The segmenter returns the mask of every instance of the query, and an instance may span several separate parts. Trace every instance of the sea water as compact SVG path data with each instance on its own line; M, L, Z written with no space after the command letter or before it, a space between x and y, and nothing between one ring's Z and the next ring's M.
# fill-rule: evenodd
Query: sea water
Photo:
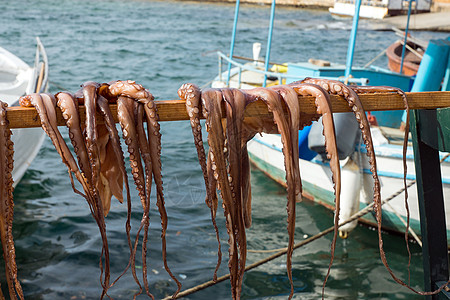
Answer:
M177 99L177 89L188 81L206 87L217 74L217 50L228 51L234 12L234 4L173 1L16 0L0 2L0 44L32 65L34 57L34 37L39 36L47 49L50 73L50 91L55 93L64 90L75 92L84 81L135 80L151 91L156 99ZM47 137L41 150L14 192L15 208L14 231L19 277L27 299L98 299L101 293L99 259L102 244L97 226L84 199L73 193L66 168ZM188 121L162 123L162 157L165 197L169 223L167 234L168 265L186 289L211 279L217 259L217 244L208 209L204 202L205 189ZM335 261L325 291L325 299L422 299L394 282L380 261L376 231L360 226L352 232L347 240L338 240ZM271 62L304 61L313 58L344 63L351 24L351 20L333 20L327 11L278 7L276 13ZM283 248L287 246L286 211L286 190L257 170L252 169L253 225L247 232L248 249L256 251L248 253L247 265L271 254L257 251ZM331 234L295 251L293 255L293 272L296 299L319 299L330 258ZM290 289L286 271L286 257L281 257L247 273L243 279L242 299L286 299ZM253 42L262 42L264 54L269 22L269 6L241 6L235 54L250 57ZM148 257L149 279L151 291L157 299L172 294L177 287L164 270L161 255L160 222L153 194ZM107 218L107 233L111 258L112 278L118 276L128 263L129 253L125 232L126 206L113 199L111 211ZM305 201L297 205L296 241L300 241L333 225L333 213L318 205ZM398 38L393 33L372 30L370 21L362 21L358 37L354 65L363 65ZM407 253L403 237L382 234L389 264L398 276L408 281ZM108 292L114 299L130 299L138 289L129 272ZM231 299L229 280L187 297L189 299ZM411 286L422 289L421 249L412 243ZM227 237L221 207L218 216L223 257L219 275L227 274ZM132 232L136 232L143 212L133 187ZM417 36L428 39L439 34L421 31ZM3 291L7 287L1 262L0 278ZM141 272L142 260L137 256L137 270ZM378 62L385 67L386 58Z

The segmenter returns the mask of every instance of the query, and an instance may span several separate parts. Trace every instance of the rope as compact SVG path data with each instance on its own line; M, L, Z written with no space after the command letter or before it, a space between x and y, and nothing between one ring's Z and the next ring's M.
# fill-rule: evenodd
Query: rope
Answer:
M218 277L216 281L210 280L198 285L180 292L173 299L170 295L162 300L177 299L189 295L206 288L226 280L230 278L230 274L228 274ZM272 252L278 250L278 252L254 263L249 265L245 268L245 272L255 268L279 257L287 253L287 247L282 249L266 250L249 250L249 252ZM325 230L300 242L296 243L293 248L294 250L299 248L312 242L326 235L334 230L334 225ZM355 214L350 217L350 218L339 224L338 228L359 218L365 215L371 211L374 205L373 201L372 203L368 205ZM387 203L405 191L405 186L398 191L389 197L382 201L382 205ZM408 184L406 188L410 187L417 182L414 180ZM446 158L450 156L450 152L439 161L443 162Z
M396 216L402 223L405 227L405 228L408 226L406 222L393 206L391 206L388 202L387 205L392 211ZM420 247L422 247L422 242L418 236L412 228L408 228L409 232L413 237ZM416 182L415 180L408 184L407 188L408 188L415 184ZM402 190L404 191L405 189L403 188Z
M175 298L171 298L171 296L165 298L162 300L177 299L189 295L206 288L226 280L230 278L230 274L227 274L220 277L218 277L216 281L211 280L185 290L177 294ZM248 271L266 263L279 257L287 253L287 248L284 248L276 253L254 263L249 265L245 269L245 271ZM302 241L295 244L293 248L294 250L298 248L308 244L324 236L334 230L334 226L331 226L323 231ZM373 202L343 222L339 224L338 228L361 217L368 213L372 210L374 204ZM394 198L404 190L404 188L396 193L392 195L388 198L382 201L382 205L388 202Z
M383 50L378 54L371 60L367 63L366 64L363 68L366 68L373 64L373 63L381 57L387 52L387 48Z

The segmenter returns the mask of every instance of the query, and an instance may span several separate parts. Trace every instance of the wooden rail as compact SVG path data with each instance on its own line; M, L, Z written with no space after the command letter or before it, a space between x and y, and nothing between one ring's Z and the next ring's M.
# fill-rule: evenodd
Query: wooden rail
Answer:
M393 93L381 93L377 94L360 94L360 98L366 111L395 110L403 110L405 107L402 99L400 95ZM411 109L433 109L437 108L450 107L450 92L416 92L407 94L409 105ZM40 127L41 124L35 108L11 107L7 109L7 118L10 123L10 128L17 128ZM155 102L157 106L160 119L160 121L171 121L188 120L189 118L186 112L184 100L160 100ZM246 116L269 115L266 105L259 101L248 106L246 110ZM348 104L341 96L331 96L332 104L334 112L346 112L350 111ZM308 113L314 113L315 109L314 98L299 96L299 102L303 112ZM109 106L117 123L117 106L113 104ZM58 125L66 125L58 108ZM84 121L85 111L83 106L80 106L80 114L82 121Z

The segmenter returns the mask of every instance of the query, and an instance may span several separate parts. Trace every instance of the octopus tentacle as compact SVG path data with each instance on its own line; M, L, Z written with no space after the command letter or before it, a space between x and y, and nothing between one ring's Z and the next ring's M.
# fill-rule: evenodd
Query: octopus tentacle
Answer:
M97 100L97 89L99 88L100 84L93 82L87 82L81 85L84 98L84 103L86 111L86 134L85 141L92 172L92 176L91 191L95 200L95 206L94 211L97 215L102 213L103 217L97 216L99 218L104 218L108 209L105 210L105 206L109 207L109 202L101 192L102 190L100 176L101 167L100 156L100 150L98 146L98 132L96 116ZM107 290L109 286L110 273L109 258L109 251L107 243L104 243L102 253L105 253L105 274L103 291L101 297L102 298L107 294ZM106 229L100 233L104 236L104 241L106 241ZM101 260L100 262L101 274L103 273L103 265ZM103 222L103 226L105 226L104 221Z
M117 100L118 110L118 115L119 123L122 129L123 137L128 148L130 164L134 182L138 191L139 197L145 212L147 206L147 202L145 188L145 180L143 174L143 169L140 156L138 142L133 137L137 136L135 124L134 111L134 107L135 103L133 99L124 96L120 96ZM139 231L138 230L134 245L134 249L132 252L132 258L131 262L133 275L139 287L139 291L133 296L135 297L142 293L142 288L137 278L135 267L135 260L134 258L138 242ZM144 224L145 223L141 221L141 229ZM143 221L145 217L143 216Z
M358 122L359 122L363 140L365 144L369 158L370 169L374 180L374 208L377 221L380 255L382 262L394 280L401 285L406 287L417 294L428 295L431 293L417 291L404 282L395 275L389 266L383 246L382 233L381 229L382 219L381 199L380 190L380 184L377 172L374 148L371 136L369 123L366 116L361 102L355 91L338 81L318 79L307 78L303 82L313 83L321 86L330 93L344 96L353 111Z
M214 171L212 168L212 164L211 151L208 151L207 158L206 166L207 170L206 174L207 178L207 185L208 183L207 189L209 189L211 194L212 194L212 201L209 201L211 202L206 204L209 206L212 211L213 216L215 219L218 207L217 188L217 180L214 175ZM205 127L206 127L208 131L208 126L205 122Z
M305 83L301 84L297 83L292 83L291 85L299 95L305 96L310 95L315 97L315 102L317 109L317 113L322 115L323 129L324 127L325 144L327 156L330 160L330 167L332 174L332 180L334 185L335 195L335 209L334 232L331 248L331 256L329 265L322 289L322 297L323 297L325 285L330 274L332 264L333 264L339 224L340 208L341 180L341 176L339 160L334 123L333 118L330 98L327 92L321 87L317 85Z
M251 208L252 199L251 195L250 174L250 162L247 147L246 142L242 149L240 164L241 163L240 169L241 167L241 173L240 180L242 187L242 198L244 214L244 222L246 228L250 228L252 223Z
M221 263L221 259L222 255L221 250L221 245L219 235L219 231L215 219L217 210L218 202L216 190L216 181L211 186L209 178L205 152L203 145L202 130L200 122L201 106L201 91L196 85L187 83L189 84L183 84L178 91L178 94L181 99L185 100L186 104L186 109L190 118L190 122L194 138L194 142L197 152L197 154L204 179L207 195L205 201L211 212L211 218L216 235L216 237L218 244L218 259L212 280L217 281L217 273Z
M47 111L46 107L40 94L31 94L21 98L22 105L27 105L31 106L35 108L40 118L42 127L51 140L62 160L64 164L68 167L69 175L71 179L73 189L76 190L73 182L72 173L74 173L77 180L79 180L85 190L89 190L88 185L85 180L78 167L75 160L72 155L69 149L63 140L62 136L58 137L59 131L55 131L54 128L58 128L55 123L52 127L50 124L50 120ZM86 197L86 195L79 192L78 193ZM54 118L52 122L56 122Z
M161 161L160 157L161 153L161 140L160 127L158 121L158 116L155 105L153 101L153 95L141 86L130 80L128 81L119 81L112 83L109 87L109 93L114 96L127 96L132 98L141 103L143 103L147 121L148 137L153 177L156 185L157 193L157 206L160 214L162 231L161 233L162 245L162 255L165 269L168 274L177 283L177 289L173 295L174 298L181 289L181 284L178 280L172 273L167 263L166 242L167 216L164 201L162 176L161 173Z
M251 223L251 212L244 213L248 207L251 211L251 204L246 201L252 201L248 197L248 190L243 189L242 178L243 177L241 164L243 155L242 146L242 125L244 118L244 112L246 103L244 94L240 91L236 89L223 89L222 94L225 101L226 119L226 130L228 161L228 180L231 192L231 198L233 202L234 212L234 217L233 224L237 239L239 254L239 263L238 284L236 293L240 294L245 267L247 250L247 244L245 232L246 223L245 217L246 215L248 223ZM246 189L250 186L246 185Z
M125 227L128 243L130 250L130 260L128 265L120 276L112 283L110 287L116 283L125 273L134 260L134 253L131 241L130 230L131 232L131 201L130 190L128 182L128 178L125 166L124 155L122 149L120 145L120 141L117 129L111 112L109 108L108 101L102 95L98 95L97 103L100 114L102 115L105 121L106 127L108 130L111 141L112 150L115 155L117 159L117 165L123 177L123 181L125 185L127 204L127 218ZM132 273L135 280L139 286L139 281L137 278L135 269L133 267Z
M300 128L300 109L298 101L298 96L296 90L289 86L275 86L270 88L274 90L281 96L281 98L285 103L289 112L288 119L290 130L292 144L293 158L299 158L298 139L298 128ZM294 175L295 193L297 201L301 201L301 197L302 187L299 168L299 163L294 163L295 170Z
M175 297L181 289L181 284L178 279L174 276L169 267L167 262L166 239L166 234L168 223L167 213L166 213L164 196L163 191L162 169L161 158L161 139L160 126L158 122L158 114L156 108L156 106L153 101L153 96L146 90L146 96L138 99L139 102L143 104L147 122L148 137L152 167L152 171L156 187L157 195L157 205L161 221L161 226L162 254L164 266L166 271L175 282L177 285L177 289L171 297Z
M408 199L408 191L406 179L407 179L407 169L406 156L408 141L408 137L410 129L410 110L408 100L405 92L398 88L386 86L348 86L352 89L358 94L373 93L386 93L391 92L399 94L401 96L405 106L406 116L404 131L404 138L402 147L403 161L403 169L404 173L403 175L405 207L406 211L407 219L405 234L404 236L408 254L408 275L410 271L411 255L408 239L409 241L410 213Z
M226 223L227 232L229 237L228 241L229 247L229 261L228 265L230 272L230 280L232 288L232 299L237 299L241 296L236 292L240 289L239 286L242 282L238 272L239 268L238 251L237 238L235 228L235 209L232 202L232 195L228 179L226 159L224 154L225 142L224 134L221 120L222 118L222 104L223 98L222 93L218 90L208 89L202 92L202 103L207 113L206 126L208 133L208 137L210 165L211 173L217 181L221 196Z
M240 174L239 179L239 183L241 186L241 191L243 215L244 224L246 228L250 228L252 222L251 211L251 197L250 174L250 163L247 148L247 142L254 137L257 131L248 130L245 120L245 108L256 99L250 97L244 92L236 89L232 89L233 95L233 109L236 116L234 119L236 121L237 132L239 132L239 138L240 154L239 159L240 163L239 170ZM227 111L229 111L228 106L227 107Z
M63 118L64 118L69 131L69 137L71 140L76 155L78 160L78 164L84 177L89 178L92 173L85 143L85 139L81 127L81 123L78 111L78 101L70 93L64 92L60 92L55 95L57 102L57 106L61 109ZM92 180L87 180L90 182Z
M12 232L14 208L13 195L13 179L11 173L13 169L13 143L11 139L12 132L9 128L9 123L6 117L6 110L7 104L0 101L0 167L2 171L0 178L0 185L2 188L0 194L0 234L3 251L3 256L5 261L6 277L9 293L11 299L17 299L17 295L20 299L24 299L23 291L17 276L17 267L15 259L15 250ZM3 300L4 298L0 288L0 296Z
M95 194L78 167L76 162L58 130L57 129L55 108L56 104L56 101L53 97L46 94L32 94L24 97L22 103L31 105L35 107L41 120L42 127L53 143L63 162L68 168L69 174L73 189L80 194L85 197L89 205L92 214L99 228L103 244L102 249L102 255L100 259L101 275L101 279L103 276L103 264L102 259L104 254L105 260L104 278L101 282L103 288L101 298L103 298L107 293L110 275L109 258L109 252L106 234L106 227L101 202ZM72 176L73 173L82 186L86 194L83 194L75 189Z
M145 208L147 205L146 201L145 184L144 174L139 151L139 146L138 141L133 138L137 136L136 127L136 121L134 115L134 111L135 101L129 97L121 96L117 99L118 111L118 116L119 122L121 126L125 143L128 147L131 170L136 187L138 191L142 206Z
M143 276L144 286L145 286L147 295L153 299L155 298L150 292L148 287L147 274L147 261L146 257L147 249L146 247L148 238L149 220L150 196L151 192L152 174L152 167L151 156L148 141L146 137L144 127L143 128L144 109L143 105L136 102L137 108L136 114L137 118L136 128L138 135L138 139L142 160L144 161L144 165L146 182L146 205L144 208L144 213L142 221L144 224L144 233L142 245Z
M100 177L100 155L98 145L98 135L96 115L97 99L97 89L100 85L94 82L87 82L82 84L82 91L84 99L84 103L86 111L86 119L85 123L86 127L86 133L85 142L90 163L91 167L91 183L93 187L94 195L98 196L98 189ZM103 204L102 207L103 210Z
M291 291L289 297L290 300L293 295L294 291L292 275L292 257L294 241L295 227L295 209L296 197L295 178L295 173L298 169L293 165L298 164L298 156L293 158L292 136L290 132L293 128L289 127L288 121L285 117L285 113L281 104L278 93L273 90L264 88L255 88L246 92L250 94L260 98L260 99L266 103L269 109L273 114L274 121L277 125L280 133L283 146L283 152L285 160L288 200L287 203L288 224L287 228L289 237L287 256L287 270L289 279L291 286ZM294 129L297 131L298 127ZM296 146L298 149L298 144Z
M191 121L191 125L198 157L199 161L203 174L205 183L207 190L207 197L205 201L209 208L215 206L211 203L217 202L217 195L215 191L215 186L213 190L209 188L209 182L207 174L207 167L205 151L203 145L202 134L201 129L200 119L201 111L200 113L201 105L201 93L200 89L196 86L192 84L183 84L178 91L178 94L180 98L186 101L186 109ZM214 215L216 213L214 210Z

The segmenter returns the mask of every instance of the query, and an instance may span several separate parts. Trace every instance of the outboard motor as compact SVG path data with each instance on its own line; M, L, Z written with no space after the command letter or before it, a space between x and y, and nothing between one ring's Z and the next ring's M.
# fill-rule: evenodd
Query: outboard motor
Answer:
M359 125L354 116L354 114L349 112L350 113L337 113L333 114L336 135L339 160L345 159L354 152L356 142L359 141L360 134ZM326 160L325 138L323 135L323 127L321 117L318 121L313 123L308 138L308 148L322 156L322 160Z
M339 160L348 159L341 163L341 191L340 214L339 218L341 223L349 218L359 210L360 196L363 179L359 164L360 159L353 158L359 154L354 152L356 143L360 143L360 135L359 125L352 113L337 113L333 114L338 152ZM308 145L310 149L318 153L324 161L327 160L325 146L325 139L323 135L323 126L320 118L318 122L313 123L308 138ZM357 226L357 219L339 228L339 237L346 239L349 232Z

